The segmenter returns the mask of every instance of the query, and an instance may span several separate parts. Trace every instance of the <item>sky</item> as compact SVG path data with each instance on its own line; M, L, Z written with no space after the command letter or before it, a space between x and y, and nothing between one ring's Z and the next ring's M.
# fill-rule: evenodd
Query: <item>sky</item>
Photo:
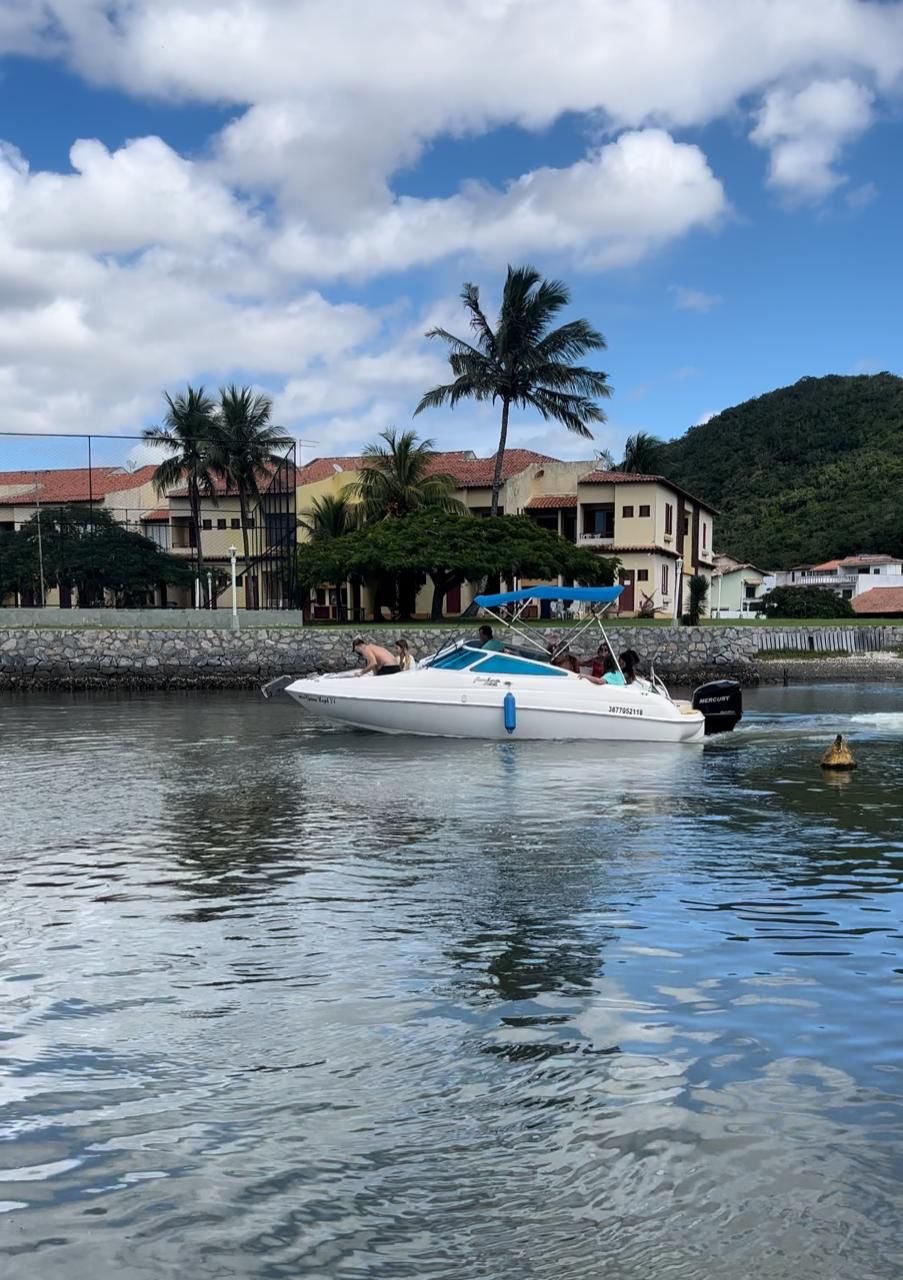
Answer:
M48 438L50 432L135 436L162 416L163 391L245 381L273 395L275 421L305 443L300 458L354 452L388 426L406 429L422 392L450 378L443 348L423 336L436 323L467 336L459 293L472 280L494 315L507 263L530 263L571 288L570 318L586 316L608 339L599 361L614 389L592 443L523 412L513 419L509 444L572 458L609 448L618 458L627 434L641 430L669 439L720 410L804 376L902 370L899 295L903 214L903 2L882 0L379 0L0 0L0 382L4 430L28 437L0 436L0 468L83 464L85 444ZM440 447L494 452L499 424L491 405L421 415L413 425ZM144 447L125 439L95 442L97 461L145 460Z

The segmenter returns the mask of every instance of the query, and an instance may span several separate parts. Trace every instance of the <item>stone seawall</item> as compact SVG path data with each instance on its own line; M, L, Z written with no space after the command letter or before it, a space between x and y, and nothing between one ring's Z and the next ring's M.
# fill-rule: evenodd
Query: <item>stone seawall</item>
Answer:
M346 670L357 665L350 648L352 632L349 628L261 628L236 634L219 630L112 629L0 628L0 688L141 688L252 687L277 675ZM685 628L675 629L618 626L610 633L617 652L633 647L646 669L653 660L660 674L682 684L716 676L732 675L748 683L756 682L755 645L749 632L739 628ZM457 629L408 626L398 632L407 638L416 657L426 656L455 636L475 636L474 624ZM589 655L596 647L595 637L584 635L582 654ZM390 644L396 632L381 628L380 642ZM561 633L552 628L531 634L553 636Z
M239 633L219 630L144 628L0 628L0 688L156 688L253 687L274 676L349 669L357 664L350 647L352 629L320 627L257 628ZM747 684L815 679L874 679L903 678L903 660L889 653L833 658L760 660L763 630L746 627L665 628L616 624L609 632L616 653L632 647L639 655L645 672L654 661L656 671L673 684L692 685L707 679L732 676ZM379 641L389 646L397 634L404 634L418 659L455 637L475 636L475 623L457 629L428 627L378 628ZM596 649L596 637L588 631L580 643L580 656L587 656ZM547 631L533 630L532 635L548 637L563 634L552 626ZM903 627L895 639L903 650Z

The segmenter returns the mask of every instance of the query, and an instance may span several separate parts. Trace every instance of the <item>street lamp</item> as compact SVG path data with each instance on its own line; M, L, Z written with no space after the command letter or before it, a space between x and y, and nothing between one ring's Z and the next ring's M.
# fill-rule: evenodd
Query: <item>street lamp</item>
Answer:
M236 566L237 548L233 545L229 547L231 574L231 595L232 617L231 626L234 631L240 631L240 626L237 603L236 570Z

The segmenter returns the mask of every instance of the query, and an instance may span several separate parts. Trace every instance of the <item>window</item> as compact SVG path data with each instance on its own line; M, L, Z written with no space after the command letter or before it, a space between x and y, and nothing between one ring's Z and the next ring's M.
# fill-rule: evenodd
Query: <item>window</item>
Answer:
M248 516L245 521L245 527L249 529L255 528L256 524L256 518L253 516Z
M669 594L669 565L666 564L662 566L662 593L663 597L667 597Z
M638 582L648 582L649 578L649 573L648 569L639 569L636 576Z
M239 518L231 518L230 525L231 529L236 530L240 529L241 525L241 522Z
M217 518L217 530L225 530L227 527L227 522L225 518Z
M707 525L704 520L702 523L702 547L704 551L706 549L707 539Z
M757 588L755 584L744 584L745 599L750 600L754 600L756 597Z
M202 530L212 530L212 519L202 519Z
M666 504L665 509L665 535L668 536L673 534L673 508L672 504Z
M685 515L683 521L683 535L684 537L688 536L689 532L689 516Z
M614 504L604 504L594 505L584 504L582 509L583 513L583 532L584 536L607 539L614 538L615 511Z
M630 506L624 506L622 509L622 517L626 519L627 518L633 518L634 514L634 508L631 504Z
M651 513L650 505L646 504L640 504L638 510L638 514L640 518L649 518Z

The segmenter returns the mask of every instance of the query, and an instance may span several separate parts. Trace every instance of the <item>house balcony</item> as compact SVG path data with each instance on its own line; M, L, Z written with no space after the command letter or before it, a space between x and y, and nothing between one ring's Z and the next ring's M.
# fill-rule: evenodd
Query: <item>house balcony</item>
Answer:
M790 585L795 586L809 586L838 589L850 589L858 584L859 580L857 575L845 575L826 573L799 574Z
M608 536L593 532L585 532L578 535L578 545L590 548L603 549L611 549L614 545L615 540L613 536Z

